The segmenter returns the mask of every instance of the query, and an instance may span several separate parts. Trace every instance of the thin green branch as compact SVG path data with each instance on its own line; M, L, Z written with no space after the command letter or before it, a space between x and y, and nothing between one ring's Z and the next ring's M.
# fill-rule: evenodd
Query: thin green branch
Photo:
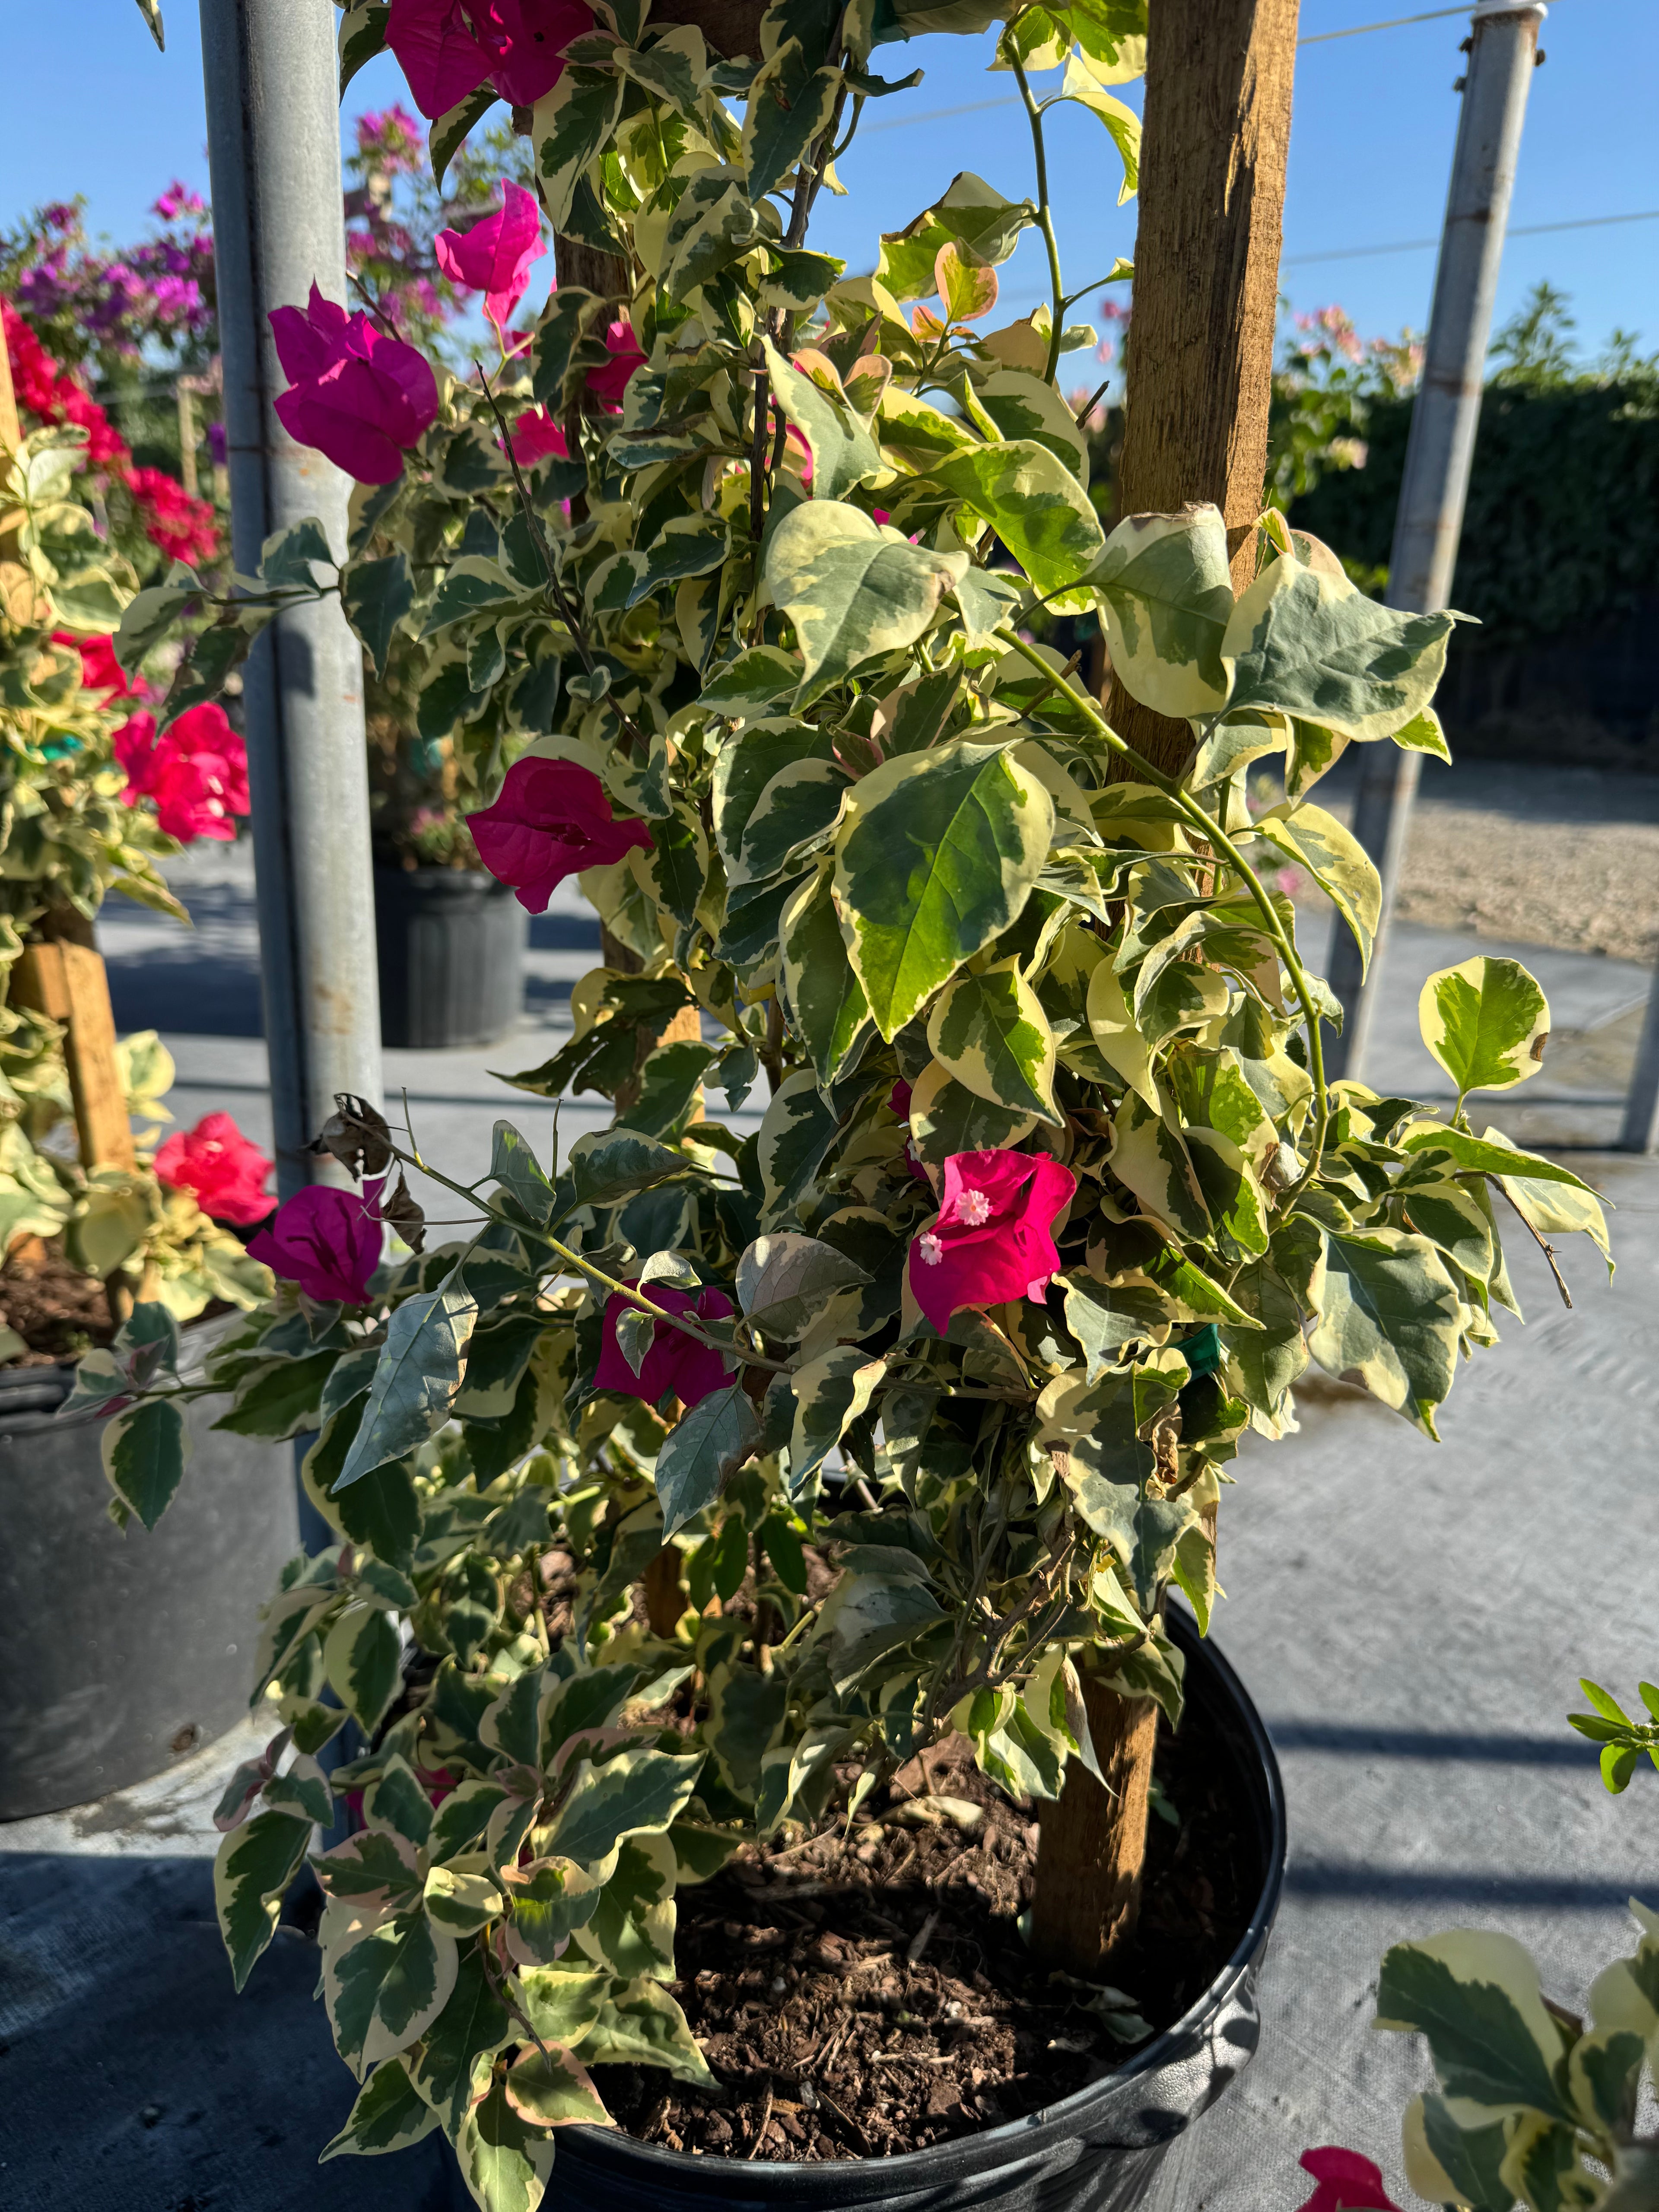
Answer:
M1038 202L1037 218L1047 251L1052 292L1051 329L1044 380L1053 381L1058 365L1066 306L1058 244L1051 210L1042 107L1032 94L1024 66L1010 46L1007 51L1030 123L1033 143Z
M1232 866L1244 883L1261 917L1264 931L1284 963L1303 1012L1307 1036L1310 1074L1314 1085L1315 1121L1309 1163L1286 1196L1302 1190L1318 1168L1328 1128L1330 1111L1318 1006L1293 940L1261 882L1233 842L1175 779L1156 768L1111 728L1095 701L1063 678L1054 684L1082 714L1109 748L1134 766L1139 775L1176 803L1185 818ZM998 629L994 635L1048 678L1054 674L1037 650L1009 629Z

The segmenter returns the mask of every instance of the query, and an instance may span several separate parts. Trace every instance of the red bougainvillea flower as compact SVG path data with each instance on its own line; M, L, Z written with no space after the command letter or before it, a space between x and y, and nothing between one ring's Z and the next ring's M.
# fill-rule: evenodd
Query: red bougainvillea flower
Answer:
M637 342L631 323L625 317L611 321L605 334L605 343L611 357L603 367L588 369L585 380L586 386L609 411L620 411L628 381L647 358Z
M484 313L501 332L529 286L531 264L545 255L538 205L534 195L513 181L504 183L504 207L477 222L464 234L450 228L439 233L434 241L434 255L444 275L463 289L484 292Z
M370 1180L360 1194L319 1185L307 1187L280 1207L270 1225L248 1242L248 1253L315 1302L362 1304L382 1251L383 1231L378 1210L380 1182Z
M508 771L500 796L491 806L467 817L468 826L485 868L498 880L513 887L520 903L532 914L544 914L554 888L571 873L617 862L631 848L650 849L653 842L643 823L633 817L617 822L599 775L575 763L530 757L518 761Z
M435 377L426 359L416 349L380 331L364 313L351 313L324 298L314 282L307 309L285 306L270 314L278 359L291 386L273 403L279 419L297 442L319 451L359 483L391 482L401 471L403 452L413 447L436 418L439 403Z
M50 637L53 645L78 653L82 664L82 683L84 688L103 692L114 698L129 696L128 681L115 656L112 636L81 636L63 631L54 631Z
M399 62L417 107L430 119L437 119L486 82L515 106L532 106L558 80L563 70L562 49L574 38L593 27L593 15L579 0L392 0L386 40Z
M514 421L511 438L511 452L520 468L530 468L546 458L568 459L568 449L564 432L544 409L537 408L522 411Z
M909 1285L923 1314L942 1336L952 1315L962 1309L1001 1304L1029 1296L1041 1300L1060 1261L1051 1228L1076 1191L1076 1179L1069 1170L1049 1156L997 1149L951 1155L945 1164L941 1206L935 1224L911 1243L908 1266Z
M1312 2148L1304 2152L1298 2163L1316 2180L1317 2186L1298 2212L1401 2212L1385 2191L1380 2170L1373 2162L1350 2150L1334 2146Z
M264 1187L274 1163L240 1132L232 1115L222 1111L207 1114L192 1130L171 1133L155 1153L154 1166L159 1180L171 1188L192 1193L204 1211L217 1220L245 1227L264 1220L275 1203Z
M234 817L248 813L250 803L245 745L216 702L205 702L180 715L158 740L155 716L141 710L112 734L112 750L129 779L123 798L130 806L148 797L154 805L163 832L186 844L201 836L222 842L234 839Z
M160 469L136 465L127 471L125 482L149 539L169 557L197 565L214 559L219 550L218 520L211 503L187 493L180 483Z
M596 1389L656 1402L670 1391L689 1407L726 1384L731 1373L724 1357L679 1329L659 1323L636 1376L617 1339L617 1322L631 1302L614 1294L605 1307L603 1346L595 1375ZM653 1281L644 1294L665 1312L705 1320L729 1316L735 1310L720 1291L708 1286L696 1295Z

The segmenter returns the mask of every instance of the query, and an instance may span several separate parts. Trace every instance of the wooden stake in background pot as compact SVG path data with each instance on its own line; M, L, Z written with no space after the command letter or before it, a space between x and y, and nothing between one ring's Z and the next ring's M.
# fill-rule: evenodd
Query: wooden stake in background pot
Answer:
M1262 506L1298 0L1155 0L1150 26L1133 319L1127 349L1125 434L1118 486L1120 514L1172 511L1190 501L1213 501L1227 523L1236 592L1255 577L1255 523ZM1074 1972L1099 1971L1136 1924L1144 1864L1158 1708L1148 1698L1126 1698L1083 1669L1084 1698L1105 1789L1073 1761L1059 1802L1043 1804L1032 1926L1035 1948ZM1184 769L1194 744L1189 726L1153 714L1114 684L1109 713L1115 729L1170 774Z

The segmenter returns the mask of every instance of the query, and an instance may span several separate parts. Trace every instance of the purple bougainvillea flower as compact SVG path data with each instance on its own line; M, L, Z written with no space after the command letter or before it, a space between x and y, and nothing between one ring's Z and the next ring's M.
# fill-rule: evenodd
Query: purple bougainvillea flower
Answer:
M1298 2212L1401 2212L1386 2193L1380 2168L1362 2155L1340 2147L1312 2148L1303 2154L1299 2162L1318 2185Z
M544 913L553 889L570 873L619 861L632 848L651 849L653 840L644 823L635 818L616 821L599 776L576 763L531 757L514 763L494 805L466 817L483 866L498 880L513 887L520 903L532 914Z
M361 1194L320 1185L308 1186L281 1206L269 1226L248 1242L248 1253L316 1302L362 1304L383 1249L383 1231L379 1209L381 1182L366 1181Z
M1027 1297L1041 1299L1060 1262L1052 1226L1076 1191L1076 1179L1069 1170L1048 1156L997 1149L951 1155L945 1164L941 1205L935 1223L911 1243L908 1281L921 1310L942 1336L953 1314L965 1308L994 1305Z
M659 1323L636 1376L617 1339L617 1322L631 1302L614 1294L605 1307L603 1346L595 1375L596 1389L657 1402L670 1391L688 1407L727 1384L731 1371L723 1356L680 1330ZM703 1320L729 1316L734 1310L730 1300L717 1289L707 1287L696 1296L665 1284L653 1282L644 1294L664 1311Z
M532 106L556 84L563 70L563 48L571 40L593 27L593 16L580 0L392 0L386 40L402 68L416 104L428 118L437 119L486 83L516 106Z
M529 286L531 264L545 254L538 205L533 194L509 180L504 184L504 205L463 234L449 228L439 233L434 245L439 268L453 283L465 289L485 293L484 313L501 332Z
M314 282L307 309L284 306L270 312L276 352L291 387L274 400L277 416L297 442L319 451L358 482L380 483L395 478L403 466L403 452L414 446L436 418L440 401L430 364L416 349L380 331L363 313L352 313L324 298Z

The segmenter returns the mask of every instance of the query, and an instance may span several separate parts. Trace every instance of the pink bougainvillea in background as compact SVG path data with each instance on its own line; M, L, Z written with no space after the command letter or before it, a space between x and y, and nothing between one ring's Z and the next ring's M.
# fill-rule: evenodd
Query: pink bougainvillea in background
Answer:
M619 861L631 848L650 849L653 842L645 824L634 817L616 821L599 776L576 763L529 757L516 762L507 773L501 793L492 806L467 816L468 827L485 867L498 880L511 886L528 912L544 913L552 890L570 873Z
M380 1257L384 1234L379 1212L380 1181L370 1179L358 1194L319 1185L308 1186L281 1206L271 1224L248 1242L248 1252L282 1279L295 1284L304 1295L320 1304L362 1304Z
M82 662L82 683L84 687L106 693L112 697L126 697L131 690L126 678L116 659L112 636L81 636L63 631L53 631L51 639L52 645L76 651Z
M1387 2194L1379 2167L1353 2151L1332 2146L1308 2149L1298 2162L1317 2182L1314 2192L1299 2209L1299 2212L1401 2212Z
M240 1132L232 1115L223 1111L207 1114L192 1130L169 1134L155 1156L154 1166L159 1180L168 1187L193 1194L203 1210L216 1220L240 1226L252 1225L270 1212L274 1201L264 1186L275 1163Z
M216 512L210 502L189 494L180 483L160 469L135 465L127 471L126 483L150 541L171 560L180 560L197 567L216 557L220 536Z
M416 106L430 120L440 118L486 83L515 106L532 106L558 80L563 70L562 49L572 39L593 27L593 16L578 0L392 0L386 40L403 70Z
M152 543L168 556L202 563L218 554L218 526L212 505L186 493L180 483L158 469L134 465L130 449L104 411L75 379L47 354L28 325L5 301L0 299L0 319L19 408L51 428L67 423L87 431L86 461L129 492L137 517Z
M415 348L380 331L364 313L352 313L325 298L313 282L307 307L280 307L270 314L278 358L291 386L274 400L277 416L297 442L317 449L360 483L391 482L401 471L403 453L415 445L436 418L439 403L435 377L426 358Z
M141 710L114 732L112 742L115 757L129 778L123 798L130 806L149 798L164 833L186 843L201 837L223 842L234 839L234 817L246 815L250 804L245 745L216 702L205 702L180 715L158 739L155 715Z
M564 432L544 409L537 408L520 412L514 424L511 437L511 452L520 468L530 468L546 458L568 459L568 447Z
M611 357L604 366L587 370L585 380L586 387L610 411L620 411L628 382L636 368L642 365L646 357L639 345L631 322L623 317L612 320L605 334L605 343Z
M526 291L532 264L545 255L539 209L534 195L512 181L505 182L503 207L463 232L446 228L435 237L434 252L439 268L455 285L485 294L484 312L500 333Z
M617 1322L631 1302L613 1294L605 1309L603 1344L594 1377L597 1390L639 1398L654 1405L669 1391L689 1407L726 1385L731 1373L724 1357L684 1332L659 1322L636 1376L617 1339ZM704 1320L726 1317L735 1311L729 1299L715 1287L704 1288L697 1296L655 1281L642 1294L665 1312Z
M923 1314L942 1336L953 1314L965 1308L989 1306L1029 1297L1041 1299L1060 1264L1052 1225L1076 1192L1076 1179L1069 1169L1048 1156L998 1149L951 1155L945 1164L941 1205L936 1221L911 1243L908 1264L908 1284Z

